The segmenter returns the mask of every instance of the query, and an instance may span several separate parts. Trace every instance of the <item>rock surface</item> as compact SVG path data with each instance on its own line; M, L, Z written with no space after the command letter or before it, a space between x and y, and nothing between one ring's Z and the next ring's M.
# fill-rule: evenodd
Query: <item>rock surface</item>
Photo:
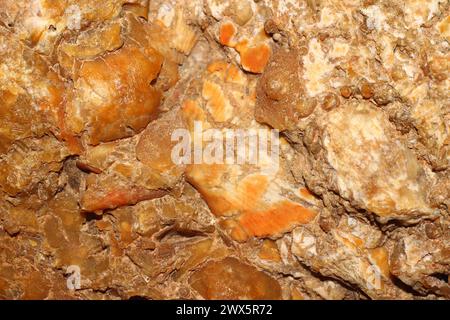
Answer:
M450 2L446 0L225 0L105 0L0 0L0 299L450 299ZM244 151L268 132L265 148L259 143L257 157ZM229 147L228 133L250 132L241 145L237 134ZM189 138L180 149L176 136L187 131ZM196 151L198 135L202 136L200 162ZM180 150L186 150L184 161L174 161Z

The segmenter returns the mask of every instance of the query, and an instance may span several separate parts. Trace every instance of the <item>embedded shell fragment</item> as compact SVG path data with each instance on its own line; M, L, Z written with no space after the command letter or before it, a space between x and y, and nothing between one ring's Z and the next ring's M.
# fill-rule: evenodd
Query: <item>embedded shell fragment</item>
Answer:
M100 2L91 0L0 0L0 299L450 299L450 30L450 2L446 0L320 0L223 0L109 0ZM229 133L250 132L243 146L250 146L253 137L276 128L277 134L267 135L267 153L257 152L256 162L248 160L237 142L228 151L243 162L230 162L219 151ZM198 160L196 134L202 136L203 152ZM174 161L185 148L188 161ZM177 141L186 131L190 139Z

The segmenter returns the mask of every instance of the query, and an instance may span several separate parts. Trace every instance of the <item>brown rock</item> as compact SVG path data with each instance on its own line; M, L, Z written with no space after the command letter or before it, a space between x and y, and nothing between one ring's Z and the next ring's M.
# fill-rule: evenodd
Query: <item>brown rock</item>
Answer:
M207 299L253 299L266 300L281 299L281 288L277 281L264 273L249 265L243 263L236 259L230 257L220 261L214 262L210 262L201 269L192 275L189 281L194 289L199 292L201 296Z

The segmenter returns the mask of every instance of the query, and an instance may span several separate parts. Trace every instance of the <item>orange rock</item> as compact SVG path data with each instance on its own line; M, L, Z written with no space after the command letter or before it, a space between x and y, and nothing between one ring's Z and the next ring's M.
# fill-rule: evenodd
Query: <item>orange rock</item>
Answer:
M120 224L120 238L122 242L127 243L131 243L133 239L132 238L132 227L129 222L126 221L122 221Z
M29 274L27 278L22 280L23 289L24 291L23 295L20 299L29 300L40 300L44 299L48 296L50 288L49 281L44 276L44 275L37 271L36 271Z
M123 9L124 11L128 11L133 13L137 16L141 17L147 20L148 18L148 8L149 4L148 1L141 1L141 3L126 3L123 5Z
M276 242L275 242L271 240L267 239L263 241L263 242L259 252L258 255L261 259L276 262L280 262L281 260L281 256L280 256Z
M38 222L34 211L27 208L19 207L12 207L8 209L8 216L4 217L3 224L3 228L10 233L16 233L24 231L27 232L37 232L39 229Z
M227 72L225 79L226 82L242 84L245 83L246 79L244 78L243 74L239 68L234 65L230 64L228 69Z
M315 196L306 188L300 188L299 191L300 196L306 200L310 200L311 201L315 200Z
M218 60L208 65L207 70L210 73L219 76L220 79L226 82L233 83L242 84L246 82L246 80L241 70L235 65L227 62L223 60Z
M266 191L269 185L269 181L267 177L262 175L250 175L241 180L237 188L237 192L242 198L240 206L241 209L248 210L256 209L261 206L260 202L262 197Z
M50 216L45 219L43 223L43 227L44 233L46 237L46 241L50 247L55 248L57 248L65 244L66 244L67 240L65 239L58 222L57 218L53 216Z
M188 167L187 178L198 190L205 200L213 213L218 216L229 216L238 213L239 217L222 223L222 227L226 229L235 241L246 241L248 237L254 236L259 237L275 236L291 230L297 225L309 223L316 216L315 212L287 199L273 202L265 200L263 196L269 191L270 182L267 176L255 174L247 176L231 186L225 185L222 179L228 168L223 165L194 165Z
M33 189L39 183L44 181L50 177L52 173L59 172L62 166L62 162L68 154L68 150L63 146L65 145L52 136L45 136L39 139L25 139L21 141L20 145L13 146L6 155L2 155L0 162L0 189L5 192L13 196L21 192L25 192L30 189Z
M4 153L15 140L23 139L34 136L38 137L48 134L58 135L57 125L58 111L63 103L65 90L64 83L59 77L57 73L51 70L49 63L40 55L26 46L12 33L8 29L0 27L0 41L2 45L0 52L0 69L10 71L3 71L0 75L0 102L2 106L0 113L0 152Z
M372 85L366 82L367 83L362 84L360 91L361 91L361 95L362 95L364 99L368 99L372 98L374 94L374 90Z
M240 216L238 220L246 232L251 235L261 237L279 234L289 231L297 225L311 222L317 214L313 211L298 204L287 201L283 201L266 210L262 211L246 211Z
M172 150L179 141L172 141L171 137L175 130L184 129L185 125L182 118L178 112L165 113L166 114L149 125L143 133L136 147L136 155L139 161L157 172L157 174L164 175L170 174L174 176L181 176L184 169L184 167L174 162L172 158Z
M226 248L219 247L221 248L215 250L213 240L209 239L206 239L195 243L187 247L185 250L189 252L189 256L186 261L182 266L176 273L176 278L180 278L190 270L194 269L196 267L207 259L210 258L221 258L225 257L228 252Z
M278 282L274 279L252 266L245 264L234 258L229 257L217 262L212 261L207 263L203 268L196 272L190 277L189 282L193 288L197 291L206 299L240 299L238 300L246 299L273 300L282 298L281 293L281 288Z
M73 132L80 133L89 127L89 143L96 144L129 136L144 129L149 122L156 117L161 96L160 92L150 86L150 82L156 77L161 67L163 58L157 51L149 49L146 56L138 48L130 47L124 47L118 51L92 60L88 60L83 63L75 80L75 99L69 104L66 120Z
M155 88L164 91L166 91L173 87L177 83L180 78L178 70L178 64L174 62L169 60L165 60L162 66L162 67L155 84Z
M99 220L95 223L97 227L100 231L103 231L111 229L111 225L112 226L110 222L109 221Z
M104 193L100 192L98 193L92 190L88 193L84 194L81 200L82 208L87 211L94 212L107 209L111 209L127 205L132 205L142 201L161 197L167 193L167 191L159 190L150 190L143 188L136 187L132 188L119 188L113 189Z
M70 73L77 59L91 59L104 53L113 51L119 48L123 45L123 41L121 37L121 24L117 21L104 24L98 28L90 29L83 33L77 35L75 44L73 39L63 40L61 44L57 49L58 59L62 68L65 73Z
M207 71L210 73L225 73L229 65L225 60L218 60L211 63L207 66Z
M202 108L200 108L196 100L186 100L183 104L182 108L182 112L183 118L185 121L190 131L193 132L194 128L194 121L201 121L205 127L206 119L206 115Z
M228 219L220 221L219 225L228 233L233 240L240 242L245 242L249 239L249 235L246 233L242 227L236 220L232 219Z
M303 294L296 288L293 288L291 292L291 299L294 300L304 300L305 298Z
M345 233L343 232L337 231L337 236L342 243L347 247L354 251L358 251L360 249L364 249L364 245L365 245L364 241L360 238L349 233Z
M241 40L236 44L235 49L239 52L241 52L247 49L249 45L249 41L248 39L245 39Z
M389 277L390 275L389 254L385 247L379 247L377 248L371 249L370 252L369 256L372 261L377 265L384 277Z
M99 174L103 171L100 169L83 162L79 161L77 161L76 164L77 168L84 172L90 173L94 173Z
M226 22L221 25L219 33L219 41L222 45L231 46L232 46L232 40L234 36L236 33L236 29L232 23L230 22Z
M59 218L62 228L64 229L66 238L71 242L77 242L81 226L84 221L83 217L79 214L79 210L78 203L76 198L69 194L64 192L57 195L48 205L48 211L52 213L55 217Z
M218 192L212 191L194 182L192 183L200 193L207 203L210 209L215 215L222 216L230 215L233 210L235 209L235 205L228 199L222 195ZM189 180L192 181L194 180Z
M343 97L346 98L350 98L352 94L352 90L349 86L345 86L341 88L340 87L340 92Z
M223 177L227 170L226 165L192 165L187 167L187 178L197 189L204 198L213 213L218 216L229 215L236 211L245 210L250 210L256 206L259 206L259 200L266 190L268 182L266 177L259 175L253 175L245 178L236 186L231 191L220 189L215 190L214 186L220 185Z
M263 43L256 46L245 49L240 53L242 67L247 71L254 73L262 73L264 70L270 58L271 54L271 50L269 45Z
M437 28L442 37L444 37L448 41L450 38L450 15L449 15L437 24Z
M111 249L111 255L117 257L119 257L123 255L123 249L120 245L118 241L111 232L109 235L109 241Z

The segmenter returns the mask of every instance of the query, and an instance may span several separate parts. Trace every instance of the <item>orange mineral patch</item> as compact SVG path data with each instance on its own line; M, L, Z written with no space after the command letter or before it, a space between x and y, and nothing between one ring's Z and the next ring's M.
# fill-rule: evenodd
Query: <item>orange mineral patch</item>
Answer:
M442 36L446 38L447 40L450 39L450 15L444 19L437 25L438 29Z
M250 175L241 180L237 188L236 192L239 196L237 206L239 209L250 210L261 207L261 199L268 187L269 181L267 177L262 175Z
M270 47L266 44L262 44L252 47L243 50L240 54L242 67L247 71L254 73L262 73L264 70L269 60L271 55L271 51Z
M304 188L300 188L299 191L300 197L308 201L314 201L316 199L315 197L308 189Z
M218 216L229 216L235 214L240 214L237 218L224 221L221 224L223 228L227 230L231 237L237 241L244 241L250 236L262 237L279 235L290 230L297 225L309 223L316 216L315 212L296 203L287 200L279 201L274 203L264 199L264 195L268 193L270 181L267 176L254 174L245 177L235 184L230 185L222 181L225 167L218 171L211 167L199 165L189 167L187 173L188 181L192 183L202 195L212 212Z
M219 40L222 45L231 46L232 46L232 40L234 36L236 33L236 29L232 23L231 22L227 22L223 24L222 24L220 28L219 35Z
M338 232L338 236L340 241L346 246L352 250L356 250L361 249L364 247L364 242L362 239L351 234L340 232Z
M238 219L243 228L245 229L248 234L259 237L272 236L287 232L297 225L310 223L316 215L315 212L298 204L286 200L280 202L269 209L264 211L246 211Z
M385 277L389 277L390 275L389 255L385 247L378 247L380 248L375 248L370 250L370 257L374 263L378 266L381 272Z

